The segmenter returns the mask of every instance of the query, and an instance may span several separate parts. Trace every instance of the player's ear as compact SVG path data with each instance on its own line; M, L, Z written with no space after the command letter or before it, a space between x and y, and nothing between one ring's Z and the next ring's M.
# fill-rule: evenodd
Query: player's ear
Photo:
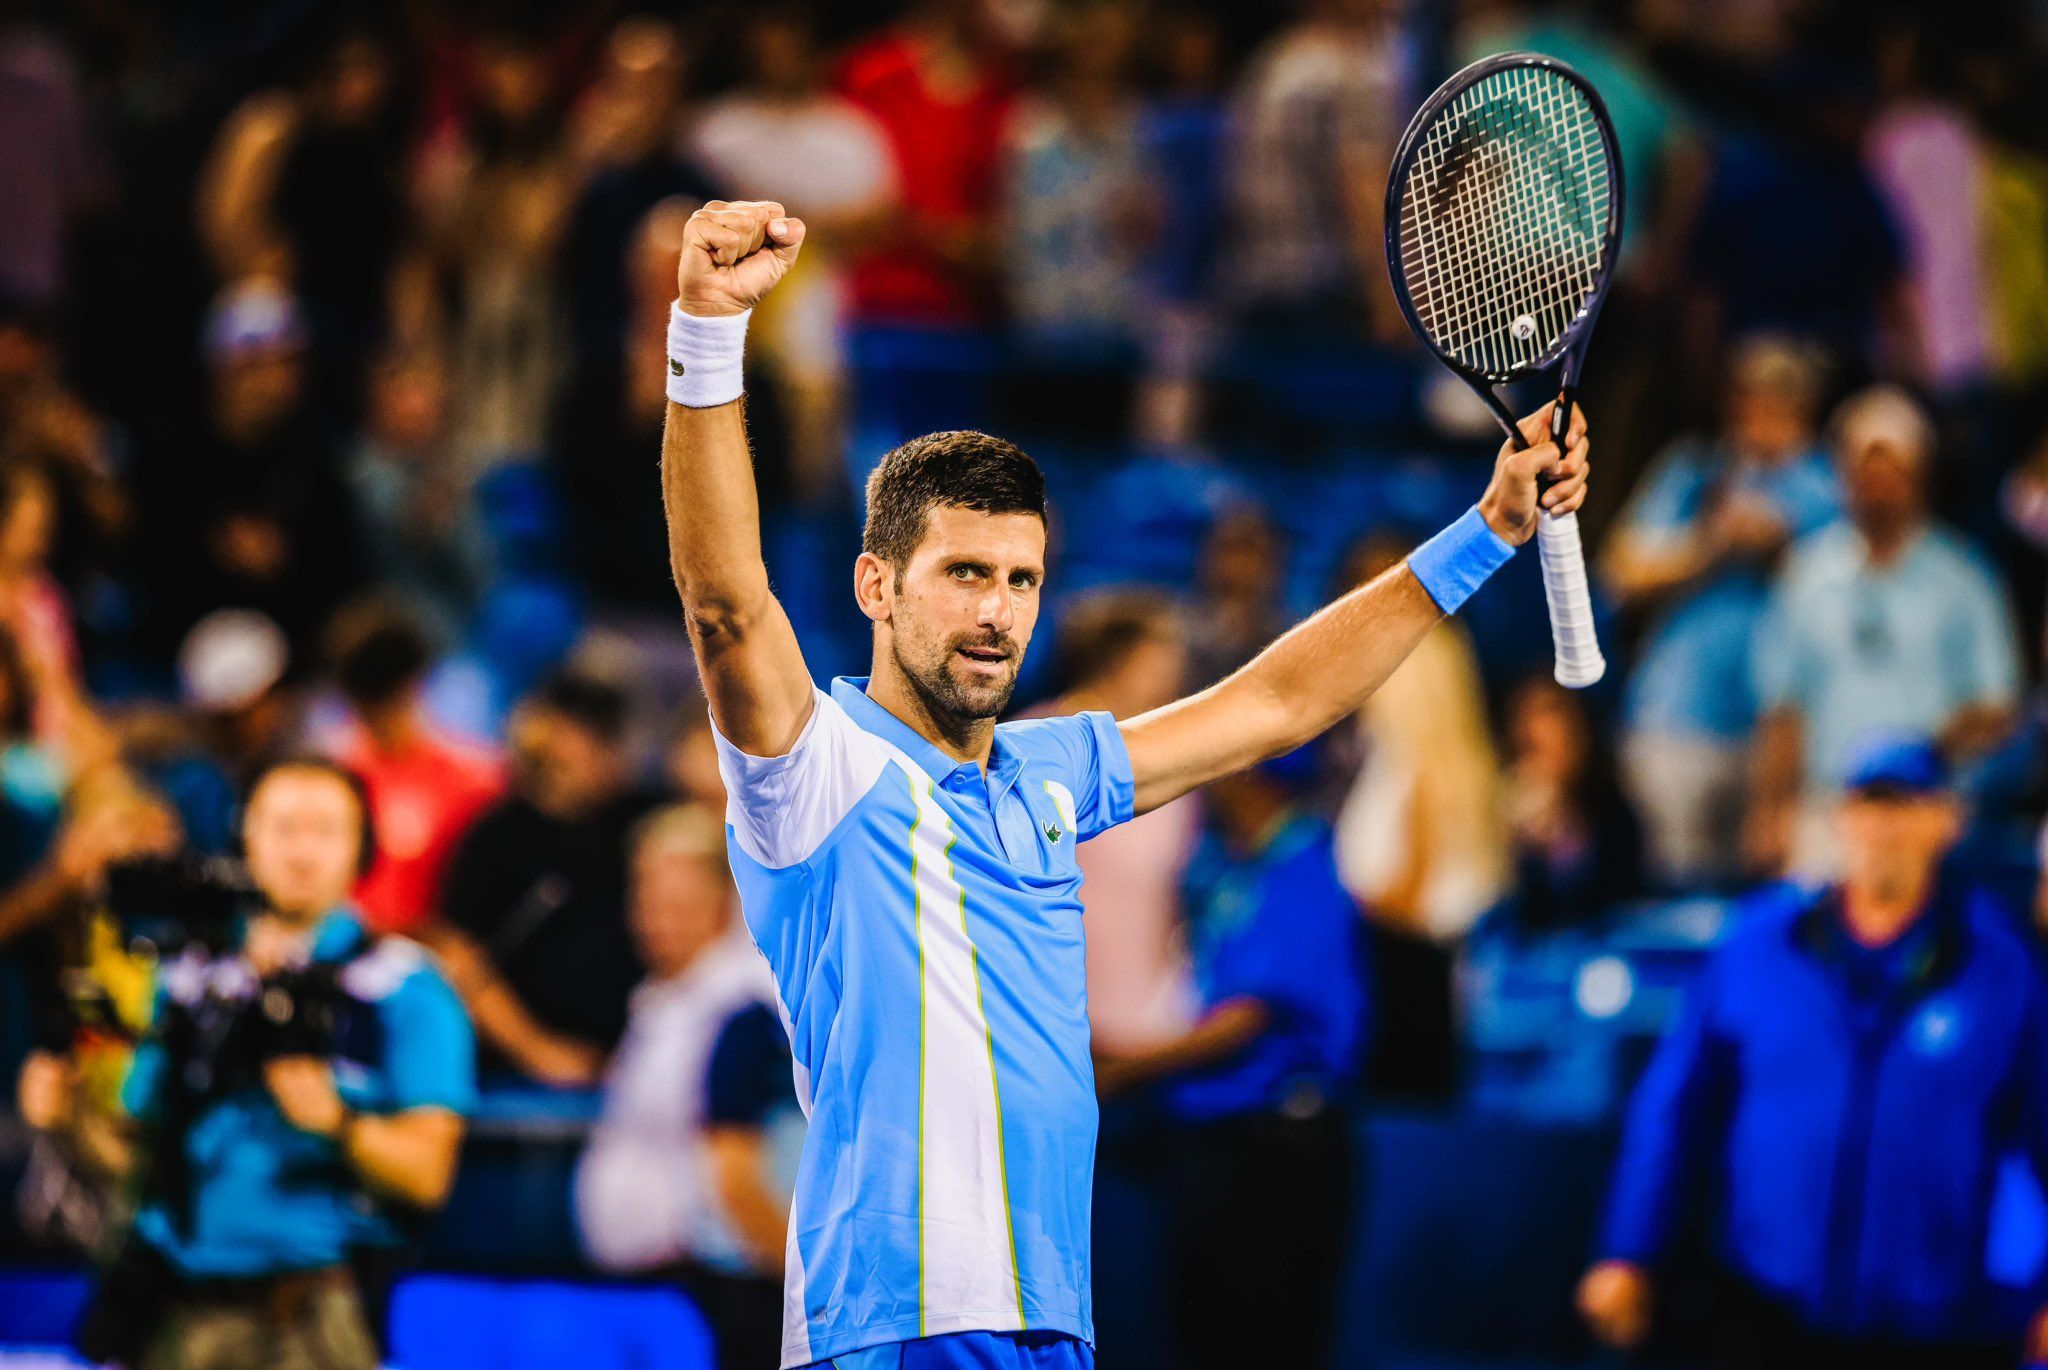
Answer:
M893 603L894 569L890 564L871 553L863 552L857 558L854 571L856 601L863 613L874 622L885 622L890 618Z

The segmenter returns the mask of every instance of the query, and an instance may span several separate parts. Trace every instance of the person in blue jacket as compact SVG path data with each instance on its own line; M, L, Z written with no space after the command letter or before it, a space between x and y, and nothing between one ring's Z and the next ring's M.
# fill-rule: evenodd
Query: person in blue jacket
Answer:
M2014 921L1988 899L1941 877L1941 862L1961 830L1939 752L1924 738L1874 737L1857 749L1840 815L1844 876L1830 887L1762 894L1707 964L1632 1099L1598 1262L1579 1286L1579 1308L1602 1341L1631 1348L1650 1331L1653 1269L1705 1198L1730 1298L1714 1320L1713 1339L1729 1366L2008 1367L2048 1350L2048 1315L2026 1319L1990 1280L1985 1254L1995 1180L2003 1161L2018 1155L2048 1174L2048 990Z
M1172 1217L1166 1274L1170 1299L1183 1326L1195 1329L1174 1364L1198 1370L1328 1365L1340 1309L1339 1288L1357 1206L1350 1132L1364 1055L1367 1010L1361 911L1338 877L1331 826L1300 802L1317 775L1316 749L1310 745L1213 783L1205 793L1206 831L1182 879L1185 934L1197 1005L1196 1019L1183 1035L1138 1052L1097 1058L1097 1087L1106 1094L1145 1085L1170 1129L1159 1160Z

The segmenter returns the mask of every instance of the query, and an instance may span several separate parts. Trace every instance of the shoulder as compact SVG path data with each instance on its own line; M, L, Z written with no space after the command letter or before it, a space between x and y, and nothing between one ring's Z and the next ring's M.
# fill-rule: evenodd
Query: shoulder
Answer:
M1097 750L1112 737L1120 739L1121 735L1114 717L1106 711L1091 710L1077 713L1032 717L999 724L996 732L1006 745L1028 759L1068 759L1078 754Z
M432 953L421 944L402 936L387 935L376 938L367 949L344 966L338 978L341 986L353 999L378 1005L392 1012L451 1008L460 1013L459 1000Z
M1730 928L1708 958L1708 965L1713 968L1746 967L1782 958L1791 948L1795 925L1820 899L1824 891L1814 886L1784 881L1749 894L1737 901L1730 911Z
M1973 590L1994 590L1997 584L1997 577L1989 560L1977 546L1955 530L1937 525L1929 528L1925 535L1923 553L1931 564L1939 567L1942 572L1966 588Z
M1846 523L1832 523L1795 541L1789 551L1780 581L1780 588L1794 594L1849 575L1858 561L1860 550L1854 529Z

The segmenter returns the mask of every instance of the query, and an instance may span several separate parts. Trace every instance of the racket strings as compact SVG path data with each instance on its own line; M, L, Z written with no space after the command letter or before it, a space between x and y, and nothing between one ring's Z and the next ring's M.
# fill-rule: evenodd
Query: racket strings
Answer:
M1497 379L1533 365L1553 348L1589 300L1600 282L1612 190L1608 146L1591 105L1576 84L1543 68L1516 68L1486 77L1455 98L1425 133L1403 188L1401 259L1410 297L1425 331L1443 351L1473 370Z

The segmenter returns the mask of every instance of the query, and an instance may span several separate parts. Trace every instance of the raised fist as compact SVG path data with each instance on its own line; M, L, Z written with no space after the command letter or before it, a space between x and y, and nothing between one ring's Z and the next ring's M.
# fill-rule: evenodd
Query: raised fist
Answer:
M806 231L801 220L788 216L780 203L711 201L693 214L686 225L678 272L678 299L683 313L703 317L736 315L753 307L784 275L796 259Z

